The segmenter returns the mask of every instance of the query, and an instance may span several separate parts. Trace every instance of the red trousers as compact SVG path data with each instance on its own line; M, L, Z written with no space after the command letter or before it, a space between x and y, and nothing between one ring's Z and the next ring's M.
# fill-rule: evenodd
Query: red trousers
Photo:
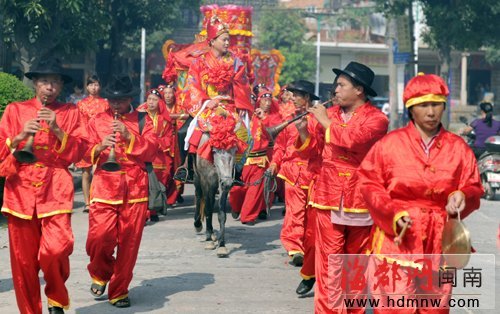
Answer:
M240 219L242 223L256 220L260 212L265 209L264 188L264 178L258 185L234 186L231 190L229 197L229 202L233 211L241 213ZM246 183L253 183L262 178L263 178L266 168L262 168L255 165L244 165L242 173L242 181Z
M65 285L70 273L69 257L73 250L74 239L71 227L71 214L59 214L39 219L35 215L31 220L21 219L11 215L8 216L8 225L10 249L11 266L16 299L20 313L42 313L42 306L40 290L39 274L40 268L43 272L45 283L45 293L48 299L49 306L68 308L70 303L68 292Z
M374 297L379 295L380 305L373 309L374 313L404 314L423 313L443 314L451 312L449 308L444 308L447 307L452 291L452 286L448 283L439 285L439 274L433 271L432 286L427 282L426 277L420 278L408 278L408 271L405 271L403 266L397 273L401 276L398 280L390 280L387 285L377 283L377 277L375 273L376 269L376 265L380 265L382 262L376 258L371 257L369 270L370 278L374 284L370 284L371 293ZM417 300L419 304L433 304L431 299L438 299L443 308L421 308L412 307L406 302L409 298ZM406 301L398 305L398 300Z
M89 216L89 227L86 248L87 253L90 258L90 262L87 267L92 280L97 283L102 284L109 282L108 299L113 303L128 296L128 288L133 276L133 271L137 258L147 212L147 202L113 205L95 202L91 205ZM113 255L116 248L116 259Z
M283 246L290 256L299 253L304 254L304 241L305 227L304 229L306 214L306 206L308 191L297 186L293 186L289 183L285 183L285 204L286 212L281 231L280 238Z
M315 265L316 282L315 291L315 313L363 313L365 309L347 309L343 300L341 283L342 279L342 265L328 265L328 256L332 254L361 254L366 252L371 226L355 226L339 225L331 223L331 211L316 209L317 220L316 218ZM348 294L364 293L350 290Z
M300 271L302 278L307 280L315 277L315 244L316 222L317 210L309 206L306 208L306 212L304 224L305 225L304 242L304 258L302 267Z

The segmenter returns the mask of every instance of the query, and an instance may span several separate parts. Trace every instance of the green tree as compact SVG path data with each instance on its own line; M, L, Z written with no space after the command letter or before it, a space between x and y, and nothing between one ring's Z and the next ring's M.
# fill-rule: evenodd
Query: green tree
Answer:
M109 4L108 10L111 17L111 21L109 33L110 62L112 74L127 70L127 65L123 57L128 57L133 54L138 55L140 44L140 32L141 28L145 28L147 33L154 36L147 36L154 41L149 43L149 47L154 47L158 49L172 31L181 24L183 10L195 9L198 10L200 2L199 0L164 0L160 1L138 0L108 0Z
M82 54L97 49L97 41L103 43L104 47L111 51L109 62L112 74L127 70L127 57L140 55L140 30L143 26L149 34L161 32L166 36L172 32L182 18L182 9L198 9L200 0L161 0L157 1L139 0L0 0L0 39L13 42L14 49L20 53L21 61L25 72L37 58L43 58L50 55L68 56L74 54ZM157 35L156 40L161 42L161 36Z
M281 85L300 79L310 79L313 75L315 67L315 48L309 43L304 42L306 29L302 18L298 12L289 10L267 10L262 12L258 25L259 34L257 47L262 50L278 49L284 56L285 60L279 81Z
M87 51L96 47L96 42L105 32L108 19L105 13L104 0L18 0L14 1L8 0L0 0L0 6L2 10L1 29L4 41L12 41L15 50L19 52L23 70L27 71L36 58L43 58L49 55L63 56Z
M452 50L465 51L470 51L477 50L483 47L500 47L500 33L497 29L500 18L500 1L496 0L484 0L480 1L472 0L444 0L440 1L432 0L419 0L422 6L426 24L428 28L423 37L425 42L438 51L442 61L441 74L444 78L448 76L449 66ZM376 0L386 14L394 16L405 14L405 10L407 10L413 1L409 0L394 0L390 2L381 0Z
M13 75L2 72L0 72L0 118L4 111L6 106L10 103L16 101L22 101L30 99L35 96L33 90L25 86L18 78Z

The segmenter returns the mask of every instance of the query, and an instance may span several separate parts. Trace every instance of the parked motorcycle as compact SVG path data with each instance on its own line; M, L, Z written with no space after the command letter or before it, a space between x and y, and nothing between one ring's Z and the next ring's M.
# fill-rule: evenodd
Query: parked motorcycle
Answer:
M493 200L498 189L500 189L500 135L496 135L487 138L485 142L486 150L483 154L480 155L477 161L482 182L485 193L483 197L488 200ZM472 148L474 147L475 135L474 131L473 131L466 135L466 143ZM459 120L467 125L468 125L466 117L460 117Z
M483 186L485 190L485 199L490 200L494 200L496 192L500 187L500 135L495 135L497 136L492 136L486 139L485 143L486 147L486 152L479 157L478 164Z

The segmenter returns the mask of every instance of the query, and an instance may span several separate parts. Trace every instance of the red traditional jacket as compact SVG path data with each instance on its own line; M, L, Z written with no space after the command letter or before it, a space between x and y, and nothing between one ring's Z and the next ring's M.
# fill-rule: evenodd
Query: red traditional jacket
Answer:
M109 148L101 152L99 156L95 156L95 149L110 132L112 123L114 116L110 109L105 112L97 115L91 120L88 128L90 141L93 146L91 154L91 159L92 163L97 165L91 187L91 202L98 202L110 204L116 204L144 202L148 200L148 181L147 174L145 170L145 162L152 162L156 155L158 148L158 139L155 132L152 120L149 117L145 117L146 121L141 136L139 133L138 112L134 111L120 116L119 118L131 134L132 137L128 145L117 133L117 143L115 147L116 160L121 166L121 171L111 172L106 171L101 168L102 164L107 161L110 150Z
M355 110L350 120L345 124L341 116L342 111L339 106L330 107L327 111L331 124L326 130L314 118L308 127L310 136L302 144L299 137L295 146L298 152L306 158L310 158L309 166L314 173L314 183L310 195L309 205L324 210L339 210L341 197L343 197L343 211L354 213L367 213L368 209L361 195L354 193L357 182L356 172L361 162L374 143L386 134L388 126L388 119L382 112L368 102Z
M153 121L154 131L158 140L158 147L154 159L152 163L154 169L159 169L166 170L171 163L166 159L174 156L173 137L173 127L171 118L165 118L169 115L168 112L161 114L157 114L153 115L148 111L146 111L149 117Z
M275 122L280 120L279 114L273 113L265 116L264 119L260 119L254 114L251 120L250 127L252 140L252 144L250 152L249 152L246 160L245 165L255 165L262 168L267 167L272 156L272 148L271 150L272 139L266 131L265 128L273 126L277 123Z
M297 152L294 145L299 136L298 130L294 124L290 124L278 135L274 147L272 159L272 163L277 165L278 176L293 186L298 186L304 189L308 189L313 175L308 166L309 160L304 155Z
M225 96L230 98L229 102L234 102L237 109L243 109L252 112L253 108L250 101L250 88L245 65L240 59L230 52L219 58L215 57L211 51L204 53L193 61L189 69L187 80L188 80L190 103L186 110L191 116L195 116L202 107L204 102L219 96Z
M4 202L1 211L23 219L30 219L34 216L41 218L58 214L71 213L73 205L74 186L72 176L67 169L70 164L80 160L88 147L85 125L77 108L72 104L64 104L56 102L46 106L55 112L58 125L64 132L64 137L61 142L49 129L46 123L42 121L42 129L35 134L33 152L37 159L35 164L21 164L16 161L14 162L18 172L6 178L4 194ZM41 105L38 99L34 98L28 101L12 103L7 106L0 123L0 142L5 144L0 147L0 159L3 160L8 157L12 150L10 146L12 139L22 131L26 122L36 117ZM25 144L25 140L18 145L17 149L22 149Z
M375 224L372 234L371 252L385 254L441 254L441 237L447 214L445 209L448 199L452 193L464 193L466 198L466 207L461 213L461 218L468 216L471 212L479 207L483 191L475 157L472 151L461 138L447 131L442 127L427 155L423 149L421 136L412 122L405 127L392 132L376 144L365 158L359 169L360 181L359 188L364 197ZM393 240L396 233L396 221L404 216L410 216L412 220L411 228L407 229L401 246L395 246Z
M108 101L106 99L99 97L95 97L89 94L89 96L78 102L77 106L80 111L81 112L85 122L87 124L91 118L92 118L97 114L106 111L109 107Z

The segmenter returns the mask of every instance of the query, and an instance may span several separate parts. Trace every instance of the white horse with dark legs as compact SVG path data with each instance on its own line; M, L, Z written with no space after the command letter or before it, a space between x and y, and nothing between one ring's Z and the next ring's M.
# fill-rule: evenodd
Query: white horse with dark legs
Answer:
M236 146L227 150L212 148L213 160L213 164L209 161L203 158L197 157L194 169L194 179L196 202L194 227L198 233L203 229L202 221L204 217L206 220L206 241L208 241L205 249L215 249L217 246L217 257L227 257L229 252L225 246L226 203L229 191L233 184L233 170L236 150ZM216 203L215 204L217 190L219 191L218 210L218 217L220 228L218 238L214 233L212 222L212 216ZM200 141L200 146L209 140L209 135L205 132Z

